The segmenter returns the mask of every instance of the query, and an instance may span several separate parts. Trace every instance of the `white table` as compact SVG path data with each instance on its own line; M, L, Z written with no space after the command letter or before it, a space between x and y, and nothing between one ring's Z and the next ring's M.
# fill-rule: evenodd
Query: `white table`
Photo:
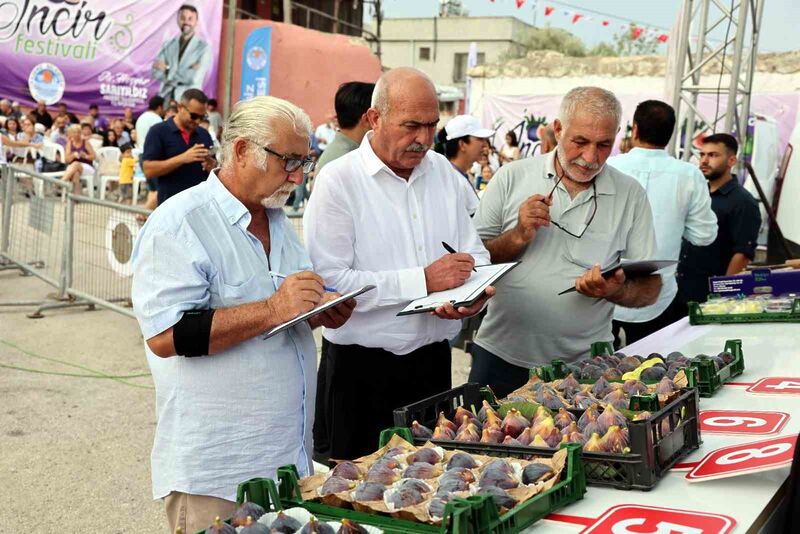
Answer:
M704 482L689 483L684 479L685 471L671 471L649 492L588 487L584 499L558 512L578 517L597 518L614 505L637 504L724 514L732 517L738 522L734 532L758 531L779 503L783 485L790 471L788 467L767 472ZM655 351L665 355L677 349L690 357L701 353L715 355L723 350L726 339L741 339L745 363L744 373L732 380L740 382L755 382L764 376L800 376L800 324L757 324L692 326L684 319L626 348L622 352L645 355ZM737 409L787 412L792 415L780 435L797 435L800 431L800 396L782 398L753 395L745 392L745 387L725 386L711 398L700 398L700 409ZM765 439L773 436L742 437L703 433L701 447L681 462L700 461L708 452L721 447ZM535 533L577 533L585 527L544 519L525 531Z

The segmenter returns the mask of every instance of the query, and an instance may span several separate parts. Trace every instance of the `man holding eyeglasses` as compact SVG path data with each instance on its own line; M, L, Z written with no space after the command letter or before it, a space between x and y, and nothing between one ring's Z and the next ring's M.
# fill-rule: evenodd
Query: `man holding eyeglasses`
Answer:
M196 532L208 528L216 516L230 517L234 511L237 484L253 477L275 477L278 466L296 464L302 476L312 474L312 427L316 387L316 349L311 329L321 326L334 330L346 322L356 303L351 300L265 340L263 333L336 296L325 292L323 278L311 271L309 258L282 209L291 191L314 166L309 156L310 118L297 106L273 97L257 97L237 104L223 130L220 168L210 172L207 181L178 194L154 212L140 232L133 253L133 306L144 338L146 355L156 388L157 425L151 458L153 498L164 499L171 531ZM272 277L270 272L282 273L286 278Z
M468 381L489 385L502 397L527 382L529 369L558 357L570 363L587 355L591 342L612 340L611 323L614 304L637 308L654 303L662 285L658 275L628 281L620 268L606 279L600 273L623 258L633 260L654 259L657 250L652 215L645 191L633 178L605 165L620 126L621 106L613 94L597 87L577 87L564 96L557 119L552 123L558 144L553 152L513 162L501 168L485 191L475 218L478 231L494 263L519 260L523 263L498 282L496 297L492 300L472 348L473 364ZM574 286L578 291L558 296L558 292Z
M148 180L157 179L157 194L159 207L169 198L204 181L210 170L216 166L216 162L211 151L213 147L213 141L208 131L198 125L207 116L206 104L208 100L205 94L199 89L190 89L183 92L177 115L151 127L144 142L144 148L142 156L144 174Z

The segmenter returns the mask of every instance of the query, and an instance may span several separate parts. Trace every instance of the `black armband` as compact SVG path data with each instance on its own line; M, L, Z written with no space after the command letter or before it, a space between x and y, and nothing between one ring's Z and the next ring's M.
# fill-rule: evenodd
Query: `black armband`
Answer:
M177 354L187 357L194 357L208 355L212 322L215 311L213 308L209 310L193 310L185 312L179 321L173 326L173 342Z

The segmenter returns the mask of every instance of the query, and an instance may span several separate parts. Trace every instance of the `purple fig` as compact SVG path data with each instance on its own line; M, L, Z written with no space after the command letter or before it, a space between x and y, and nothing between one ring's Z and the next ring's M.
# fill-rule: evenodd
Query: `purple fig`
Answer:
M479 442L481 438L479 431L475 424L469 423L468 425L457 433L455 437L455 441L468 442Z
M549 410L543 406L538 406L530 425L532 427L540 423L545 419L552 416Z
M593 395L596 397L601 398L608 394L608 393L612 391L612 387L606 378L601 376L592 386L589 391Z
M529 445L530 447L541 448L550 448L549 444L545 441L541 435L535 435L534 438Z
M649 368L643 370L640 376L641 380L653 381L657 381L666 376L667 370L664 366L656 365Z
M535 436L535 435L539 435L543 437L550 434L550 431L555 428L554 418L550 417L547 417L532 427L531 428L531 434Z
M537 482L542 481L554 475L552 468L542 463L535 462L529 464L523 469L522 478L523 484L533 484Z
M351 480L336 476L332 476L325 481L325 482L322 486L320 493L321 496L329 495L351 490L355 487L355 483Z
M344 517L341 521L341 526L336 534L368 534L369 532L365 528L354 521Z
M569 392L574 393L580 390L580 385L571 372L567 377L562 380L555 389L560 392L564 393L564 394Z
M385 452L383 456L387 458L391 458L396 456L405 455L409 452L408 448L402 446L398 446L390 449Z
M487 486L481 488L476 495L491 495L494 499L496 505L499 509L503 508L510 509L517 505L518 501L513 498L505 490L495 486Z
M445 417L444 412L440 412L439 416L436 422L435 426L442 427L447 427L455 433L457 430L457 425Z
M436 518L442 518L444 515L444 511L447 503L452 499L452 495L444 493L440 495L438 494L432 499L429 505L428 511L430 516Z
M402 478L430 479L438 476L439 472L435 466L431 464L422 462L418 462L410 465L403 473Z
M624 430L615 425L610 427L605 435L600 440L600 445L604 452L620 454L629 452L629 441L627 429Z
M466 468L470 469L473 468L478 467L478 465L474 458L470 455L466 453L462 452L456 452L450 459L447 464L446 470L448 471L459 468Z
M453 420L459 422L463 427L463 418L466 417L473 423L479 426L480 424L476 415L471 412L460 406L456 410Z
M411 427L413 437L421 439L431 439L433 434L432 430L422 425L416 421L413 421Z
M582 409L587 409L592 405L598 403L598 401L591 393L587 392L579 392L572 398L572 403L575 408Z
M435 449L431 447L423 447L406 457L406 461L409 465L412 464L422 462L430 464L438 464L442 459L441 454Z
M481 443L502 443L505 436L501 430L497 427L489 427L483 429L482 434L480 440Z
M335 532L331 526L324 522L319 522L316 518L312 516L299 532L299 534L335 534Z
M404 489L399 489L393 492L388 499L391 504L393 504L396 509L399 509L418 504L424 501L425 499L422 493L413 488L406 488Z
M630 372L636 369L641 365L641 361L637 358L633 356L627 356L622 359L617 367L620 372L624 374L625 373Z
M387 457L385 456L380 458L374 463L369 467L372 469L376 469L380 466L382 466L392 470L398 469L402 466L396 457Z
M583 452L604 452L600 444L600 437L598 433L593 433L583 446Z
M522 433L524 429L530 425L529 421L522 416L517 410L512 408L507 414L502 423L501 428L504 434L515 438Z
M526 446L530 444L533 439L534 435L530 427L524 430L516 439L521 445Z
M364 475L359 468L353 463L349 461L345 461L336 465L331 472L331 476L336 476L350 480L356 481L362 479Z
M355 500L360 502L371 501L376 501L383 500L383 495L387 487L382 484L374 482L363 482L356 487L353 497Z
M446 426L436 426L433 433L432 439L437 440L449 440L451 441L455 439L455 431L450 428Z
M457 492L468 491L470 483L460 478L449 478L440 480L439 489L436 491L449 492Z
M398 482L396 486L397 489L401 489L410 488L420 492L421 493L428 493L433 490L429 485L421 480L412 478L406 478Z
M291 516L286 515L283 511L279 511L276 518L275 518L270 526L270 532L277 532L283 534L292 534L298 531L302 528L302 524Z
M602 378L609 380L622 380L622 373L615 367L610 367L603 372Z
M251 516L247 516L245 523L238 531L239 533L248 534L270 534L271 529L264 524L258 522ZM237 532L237 529L232 529L231 533L232 532Z
M571 433L567 436L567 441L570 443L578 443L582 445L586 444L587 438L581 433L576 431Z
M247 517L249 516L257 520L266 513L265 509L259 505L251 502L243 502L237 509L232 517L231 524L235 527L244 526ZM297 529L300 529L299 523Z
M734 355L732 353L728 352L722 352L718 354L718 357L722 360L725 365L728 365L732 363L735 359Z
M568 426L564 427L561 431L563 435L568 435L573 432L580 432L580 430L577 425L577 421L572 421Z
M562 440L562 435L558 428L554 427L546 434L541 436L543 440L547 443L548 447L553 448L557 447Z
M642 382L635 379L631 379L624 382L622 388L626 396L639 395L643 395L648 393L648 389L646 385Z
M367 471L366 481L378 483L385 485L390 485L400 478L396 471L387 467L386 465L379 465L375 464Z
M481 473L478 483L479 487L482 488L489 486L495 486L504 489L509 489L516 488L519 484L513 477L512 475L499 470L488 470L484 469Z
M497 471L502 472L508 474L513 474L514 470L513 466L507 461L502 459L496 459L491 461L484 466L483 471Z
M600 413L598 405L593 405L584 411L584 412L579 418L577 422L578 428L582 431L589 422L595 422Z
M677 386L676 386L672 380L665 376L665 377L660 380L655 389L655 393L659 395L668 395L678 390Z
M524 446L521 442L516 439L511 437L512 436L505 436L502 442L502 444L506 445L517 446Z
M482 406L478 413L478 419L482 424L486 422L487 417L487 413L492 412L499 418L499 414L494 410L486 400L483 400Z
M603 398L603 403L607 406L613 406L618 409L626 409L629 404L629 400L622 389L615 389Z
M557 414L553 418L555 425L558 429L562 430L567 427L571 423L576 421L575 416L564 408L560 408Z
M232 526L222 521L218 515L215 519L213 524L206 529L206 532L210 534L236 534L236 529ZM247 518L245 518L245 523L246 525Z
M597 380L603 376L604 369L598 366L599 365L589 364L584 367L581 372L581 380Z
M601 430L601 432L605 434L611 426L626 426L626 418L612 405L607 405L601 415L597 419L597 423Z

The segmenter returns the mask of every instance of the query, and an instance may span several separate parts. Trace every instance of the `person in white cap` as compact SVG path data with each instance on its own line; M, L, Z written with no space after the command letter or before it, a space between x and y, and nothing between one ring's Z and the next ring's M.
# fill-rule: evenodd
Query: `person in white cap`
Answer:
M488 145L487 139L495 135L493 130L482 127L478 119L470 115L459 115L450 120L444 128L440 130L437 136L435 150L445 156L450 162L453 168L464 178L463 183L466 192L465 199L468 213L472 216L478 208L478 197L473 185L473 182L468 173L471 169L474 163L480 159Z

